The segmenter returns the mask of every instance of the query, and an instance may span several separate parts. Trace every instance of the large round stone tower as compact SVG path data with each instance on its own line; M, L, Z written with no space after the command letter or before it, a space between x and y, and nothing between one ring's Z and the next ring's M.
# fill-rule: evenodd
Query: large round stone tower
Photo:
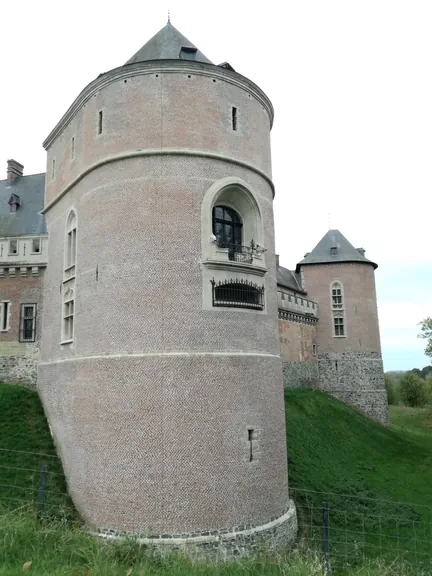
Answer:
M301 274L302 282L309 295L318 303L320 319L317 325L316 340L318 351L319 387L345 402L352 404L367 414L386 424L388 423L388 407L384 381L374 272L378 265L366 258L364 248L357 249L337 230L329 230L313 250L297 266L297 272Z
M273 109L268 97L252 82L234 71L230 64L214 65L169 23L125 64L97 77L80 94L44 142L48 156L45 212L49 231L49 266L45 279L42 356L38 386L62 460L73 500L88 523L107 533L139 533L162 544L189 545L203 544L227 554L234 548L243 553L264 537L271 547L285 547L294 536L296 525L295 508L288 498L287 466L281 360L278 339L270 144Z

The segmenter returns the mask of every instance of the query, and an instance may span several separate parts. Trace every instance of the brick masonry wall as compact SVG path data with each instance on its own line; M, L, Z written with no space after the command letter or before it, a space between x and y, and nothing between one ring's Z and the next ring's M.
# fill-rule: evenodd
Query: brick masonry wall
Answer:
M305 284L309 296L318 302L320 315L316 333L318 349L319 388L355 406L363 412L385 424L388 424L388 413L387 398L384 385L384 377L382 360L374 272L373 265L358 263L344 263L339 264L303 266L303 271ZM334 280L343 283L346 337L336 339L333 334L333 325L330 286Z
M150 529L155 534L213 531L246 524L261 525L286 511L288 495L282 368L278 341L272 191L267 181L252 171L226 161L187 157L139 157L104 165L90 172L46 213L50 236L49 266L45 284L44 324L51 329L44 332L38 386L62 458L73 500L88 522L108 529L133 532ZM148 146L148 133L158 133L158 146L175 145L183 148L224 146L226 154L249 158L269 170L269 121L266 111L236 86L216 86L210 79L179 77L173 74L159 78L155 91L145 83L156 80L142 77L132 80L128 97L126 84L107 86L84 111L83 131L75 137L85 139L83 166L97 154L135 149L139 141ZM211 289L210 282L203 282L201 234L201 203L210 185L228 175L243 179L259 204L269 265L265 279L266 311L203 310L203 292ZM77 209L78 227L75 336L73 345L61 346L61 293L65 221L71 206ZM103 103L107 129L99 140L94 139L95 113ZM241 132L230 132L229 102L239 105ZM202 105L211 89L217 93L218 107ZM250 461L249 428L255 430L254 459ZM66 159L67 141L54 153Z
M313 346L316 342L316 325L305 324L298 322L292 322L278 319L281 355L283 363L283 374L284 386L290 388L304 387L307 388L314 388L318 383L318 372L317 357L313 355Z
M8 331L0 332L0 380L12 384L18 384L32 388L36 386L37 365L39 360L39 349L41 333L43 277L44 270L39 268L39 277L32 277L30 267L25 278L19 274L14 277L9 277L7 268L5 272L5 277L0 279L0 300L9 300L11 304L10 313L10 325ZM37 304L36 329L36 343L19 343L20 313L21 304Z

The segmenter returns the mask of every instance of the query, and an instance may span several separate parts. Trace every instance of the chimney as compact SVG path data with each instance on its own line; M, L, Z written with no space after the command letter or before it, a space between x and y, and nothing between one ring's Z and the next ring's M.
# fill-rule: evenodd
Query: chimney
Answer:
M279 267L280 266L279 261L279 255L277 254L275 255L276 261L276 267Z
M13 184L17 177L23 176L23 172L24 166L18 162L12 159L11 159L7 161L7 180L8 184Z

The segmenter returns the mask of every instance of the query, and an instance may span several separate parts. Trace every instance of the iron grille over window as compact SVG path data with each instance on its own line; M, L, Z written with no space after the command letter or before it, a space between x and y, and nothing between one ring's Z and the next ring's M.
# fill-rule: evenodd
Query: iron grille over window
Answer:
M248 308L262 310L264 309L264 286L260 287L257 285L242 279L238 280L228 280L216 282L213 278L212 282L212 290L213 306L217 306L241 308Z
M36 326L36 304L21 304L20 317L20 329L19 338L20 342L35 342Z

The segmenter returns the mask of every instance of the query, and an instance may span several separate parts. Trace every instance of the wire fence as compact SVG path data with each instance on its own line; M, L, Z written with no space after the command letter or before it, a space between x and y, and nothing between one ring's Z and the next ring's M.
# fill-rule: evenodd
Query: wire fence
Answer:
M290 487L290 494L297 507L298 527L297 547L301 550L314 550L322 554L324 573L356 567L378 558L388 562L403 562L429 573L432 569L432 508L407 502L378 499L369 493L354 487L344 493L333 493ZM0 508L5 511L25 507L42 522L57 519L75 521L78 517L68 492L60 459L55 455L0 449Z
M325 572L335 569L347 569L362 565L373 559L380 559L390 562L398 561L427 571L432 570L432 508L425 506L406 502L378 499L360 491L353 494L339 494L290 487L291 495L296 504L299 530L298 534L300 547L318 549L322 553Z
M67 491L67 486L60 459L55 455L0 448L0 503L2 510L10 510L26 507L35 513L40 520L47 519L73 519L76 515L72 501Z

